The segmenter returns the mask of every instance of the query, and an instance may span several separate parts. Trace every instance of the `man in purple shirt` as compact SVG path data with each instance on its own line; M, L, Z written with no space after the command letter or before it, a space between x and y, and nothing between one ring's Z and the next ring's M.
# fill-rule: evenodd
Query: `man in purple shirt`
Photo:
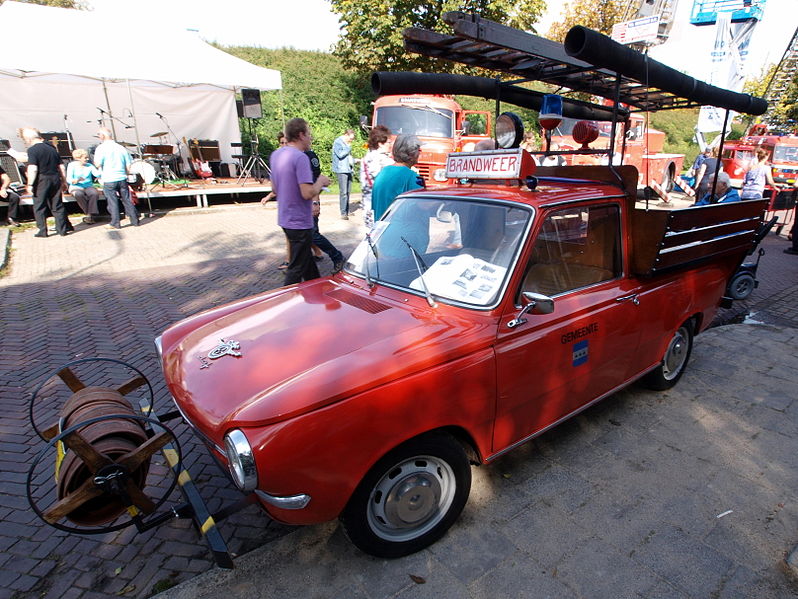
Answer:
M324 175L320 175L314 182L310 161L304 152L310 149L312 138L310 129L305 119L295 118L286 123L285 132L287 144L274 152L270 159L272 187L277 196L278 212L278 225L283 229L290 246L290 261L285 273L284 286L316 278L320 275L311 251L314 222L312 212L312 199L330 184L330 179Z

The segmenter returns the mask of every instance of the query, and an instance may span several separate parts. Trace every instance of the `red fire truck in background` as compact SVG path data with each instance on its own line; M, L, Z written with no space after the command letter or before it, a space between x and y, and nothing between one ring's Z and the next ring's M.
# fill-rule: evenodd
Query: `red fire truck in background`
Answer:
M445 166L447 154L451 152L473 150L477 141L492 138L491 112L464 110L451 96L439 95L407 94L409 95L386 95L375 100L371 125L384 125L392 132L392 141L398 134L414 134L419 137L423 147L416 168L428 188L446 184Z
M639 174L638 187L656 184L665 192L672 190L675 176L682 172L684 155L664 153L665 133L647 126L642 113L632 113L629 118L629 127L625 129L625 147L623 143L623 129L619 131L615 145L616 153L612 163L621 165L620 154L623 150L623 164L636 166ZM561 124L553 130L551 139L552 145L556 143L562 151L579 149L580 145L574 141L572 134L576 119L563 118ZM607 164L607 157L591 154L565 156L567 164L578 165ZM610 123L599 123L599 138L591 144L591 148L602 149L610 148Z

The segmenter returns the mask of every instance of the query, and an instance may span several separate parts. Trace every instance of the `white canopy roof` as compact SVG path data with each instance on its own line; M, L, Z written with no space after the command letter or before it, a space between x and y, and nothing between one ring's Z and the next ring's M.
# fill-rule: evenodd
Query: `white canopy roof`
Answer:
M89 148L96 143L97 126L111 126L117 141L128 143L134 153L147 153L144 144L168 144L187 159L186 140L196 139L217 141L222 162L232 162L234 154L240 153L240 134L234 94L239 88L281 89L281 72L256 66L213 47L191 32L173 29L150 15L137 16L133 3L123 20L114 20L106 14L7 1L0 6L0 21L2 25L0 63L0 139L8 139L16 150L23 149L15 131L22 126L36 127L43 132L68 132L76 148Z
M232 89L244 87L271 90L281 88L280 71L259 67L230 55L206 43L195 34L161 24L150 14L145 22L132 16L120 21L112 21L105 15L87 11L57 8L10 1L0 5L0 22L3 26L2 45L5 50L0 55L0 76L57 78L65 74L105 80L136 80L172 86L206 84ZM132 3L130 13L136 13Z

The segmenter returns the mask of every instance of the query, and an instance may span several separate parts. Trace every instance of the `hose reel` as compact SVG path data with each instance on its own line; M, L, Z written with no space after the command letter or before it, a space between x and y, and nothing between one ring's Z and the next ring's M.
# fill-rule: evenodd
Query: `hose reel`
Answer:
M152 387L143 373L131 365L111 358L88 358L68 363L50 374L33 393L29 406L29 419L34 430L47 445L30 465L27 481L27 496L32 509L46 523L61 530L83 534L100 534L121 529L135 524L140 530L145 530L175 516L170 511L156 520L144 521L144 516L151 516L166 500L178 482L173 470L171 483L159 498L149 497L146 490L153 454L167 448L174 453L176 462L181 462L180 448L175 434L157 419L151 417L154 397ZM86 384L75 371L76 367L86 365L97 367L98 363L123 367L136 375L118 385ZM57 376L73 393L53 415L52 407L37 401L45 388L50 391ZM141 410L146 415L138 414L126 396L146 385L149 393L148 402L142 401ZM45 483L48 479L41 476L46 457L52 460L55 489L46 490ZM50 413L51 424L45 428L38 426L35 412ZM97 379L97 374L89 372L85 379Z

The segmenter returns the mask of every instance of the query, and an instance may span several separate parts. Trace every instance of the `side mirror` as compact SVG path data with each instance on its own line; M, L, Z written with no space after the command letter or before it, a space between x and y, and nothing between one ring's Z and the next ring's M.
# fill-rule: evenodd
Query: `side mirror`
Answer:
M551 314L554 310L554 302L553 298L534 292L523 292L521 298L525 308L529 308L529 312L535 314Z
M521 299L523 306L518 315L507 324L508 328L514 328L527 321L523 316L529 313L538 314L551 314L554 310L554 300L547 296L533 292L523 292Z

